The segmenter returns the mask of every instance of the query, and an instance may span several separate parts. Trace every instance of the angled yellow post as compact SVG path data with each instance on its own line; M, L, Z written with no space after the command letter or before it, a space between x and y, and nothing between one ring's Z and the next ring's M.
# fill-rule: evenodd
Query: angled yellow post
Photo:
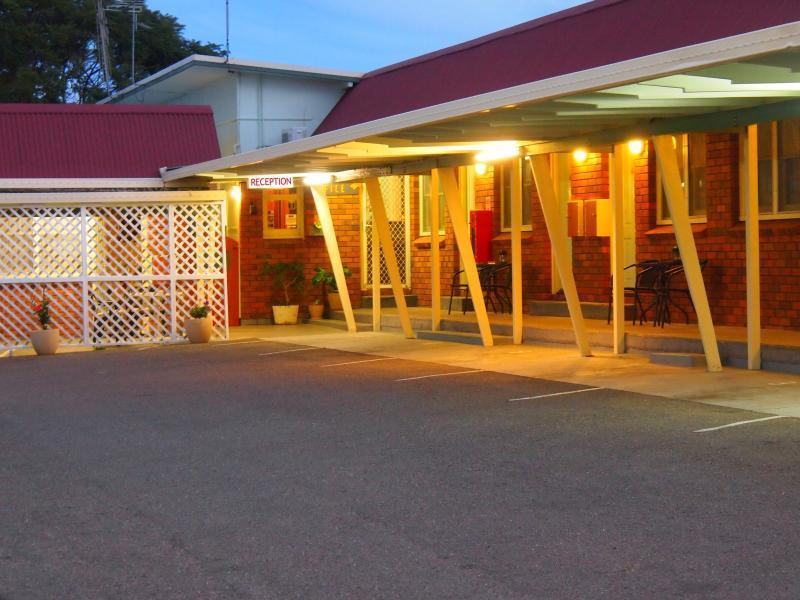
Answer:
M401 280L396 255L392 241L389 225L379 181L377 178L367 178L365 182L372 212L373 222L373 227L377 232L383 252L393 291L396 304L404 333L407 338L415 338L403 290L403 284Z
M462 207L458 184L454 169L440 169L440 183L444 191L447 209L451 220L458 249L463 263L469 289L483 345L487 347L494 346L493 338L478 274L476 262L471 242L465 213Z
M556 191L551 175L548 154L530 156L530 165L536 185L561 282L571 319L577 346L582 356L591 356L591 351L588 340L588 336L573 273L571 257L568 248L566 233L562 227Z
M357 330L340 253L324 185L314 185L310 187L319 219L322 226L324 238L340 297L348 331L354 334Z
M722 370L718 346L701 269L689 218L687 200L684 195L676 151L673 145L673 138L668 134L653 137L657 162L661 177L686 278L696 312L708 370L714 372Z
M380 264L380 242L377 228L374 223L371 229L371 269L372 291L372 309L373 331L377 332L381 330L381 287Z
M745 179L746 185L745 204L746 238L746 277L747 299L747 359L748 369L755 370L761 369L761 342L760 271L759 221L758 186L758 166L757 125L750 125L747 129L745 153Z
M439 331L441 322L440 258L439 241L439 173L438 169L431 170L430 183L429 220L431 234L431 311L432 331Z
M511 258L512 280L512 343L521 345L523 341L523 309L522 276L521 229L522 225L522 201L530 202L530 198L522 199L522 170L523 166L517 158L511 171Z
M611 230L610 243L612 286L613 350L615 355L626 353L625 342L624 282L624 180L624 171L628 166L628 150L626 145L615 145L612 157L611 200Z

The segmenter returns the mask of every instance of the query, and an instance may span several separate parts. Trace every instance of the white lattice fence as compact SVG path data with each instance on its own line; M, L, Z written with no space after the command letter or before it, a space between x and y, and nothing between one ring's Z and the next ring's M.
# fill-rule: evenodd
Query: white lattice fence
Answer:
M44 294L50 299L53 322L60 330L64 344L103 346L176 340L184 335L183 321L192 306L207 301L212 309L215 338L227 339L227 316L222 202L172 203L149 202L138 204L89 204L81 206L0 206L0 348L27 347L29 332L37 328L30 305Z
M409 185L406 177L399 176L379 177L380 186L389 223L390 232L400 272L401 279L405 285L409 285L408 266L409 253L408 251L409 233L408 229ZM365 199L364 218L364 255L366 264L363 272L366 286L372 286L372 212L368 203ZM391 283L383 249L380 251L380 284L388 287Z

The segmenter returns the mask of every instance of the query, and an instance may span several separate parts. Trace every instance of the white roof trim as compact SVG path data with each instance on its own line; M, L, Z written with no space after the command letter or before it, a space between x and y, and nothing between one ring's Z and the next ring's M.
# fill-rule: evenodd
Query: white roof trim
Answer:
M236 59L230 59L226 61L225 57L201 55L191 55L135 83L120 90L111 96L101 99L98 104L110 103L130 95L159 81L170 77L195 66L224 68L236 71L261 71L294 75L301 75L349 81L359 81L365 73L360 72L310 67L295 65Z
M164 181L160 178L13 178L0 178L0 189L30 189L45 190L68 189L118 189L127 188L132 189L155 188L164 188Z
M543 101L683 72L767 53L800 47L800 21L646 56L453 101L355 125L295 141L162 172L165 182L204 173L287 157L347 142L468 115L513 104Z
M161 190L145 192L78 192L0 193L0 205L45 205L62 204L71 205L104 204L168 203L193 202L215 202L224 201L226 194L225 190L177 191L166 191Z

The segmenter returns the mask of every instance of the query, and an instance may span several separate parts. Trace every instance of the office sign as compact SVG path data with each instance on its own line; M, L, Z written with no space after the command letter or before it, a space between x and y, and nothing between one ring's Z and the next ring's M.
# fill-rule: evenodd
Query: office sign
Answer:
M287 189L295 187L295 179L293 176L283 175L256 175L247 177L247 185L248 189Z

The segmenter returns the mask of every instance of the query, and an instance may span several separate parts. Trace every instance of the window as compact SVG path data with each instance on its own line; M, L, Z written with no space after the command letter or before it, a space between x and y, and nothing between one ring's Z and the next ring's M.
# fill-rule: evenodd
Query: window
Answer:
M681 181L685 199L688 203L690 220L697 222L706 220L706 173L707 147L706 134L700 133L692 133L673 137L677 150ZM657 174L658 206L658 223L672 223L668 205L662 183L660 169Z
M795 217L800 213L800 118L785 121L766 123L757 126L758 166L758 201L760 214L778 216L788 214ZM745 142L743 138L740 144L742 158L744 155ZM741 172L746 172L742 167Z
M532 230L531 219L531 195L533 187L532 174L530 167L524 161L518 160L514 160L505 164L500 167L501 184L500 188L501 212L501 231L510 231L511 227L511 168L522 168L522 230Z
M420 212L420 236L431 235L429 209L430 203L431 181L430 176L419 176ZM445 197L440 184L438 197L439 203L439 233L443 235L445 232Z
M290 238L304 238L303 205L303 189L292 188L283 190L266 190L262 192L263 214L263 237L283 239Z

